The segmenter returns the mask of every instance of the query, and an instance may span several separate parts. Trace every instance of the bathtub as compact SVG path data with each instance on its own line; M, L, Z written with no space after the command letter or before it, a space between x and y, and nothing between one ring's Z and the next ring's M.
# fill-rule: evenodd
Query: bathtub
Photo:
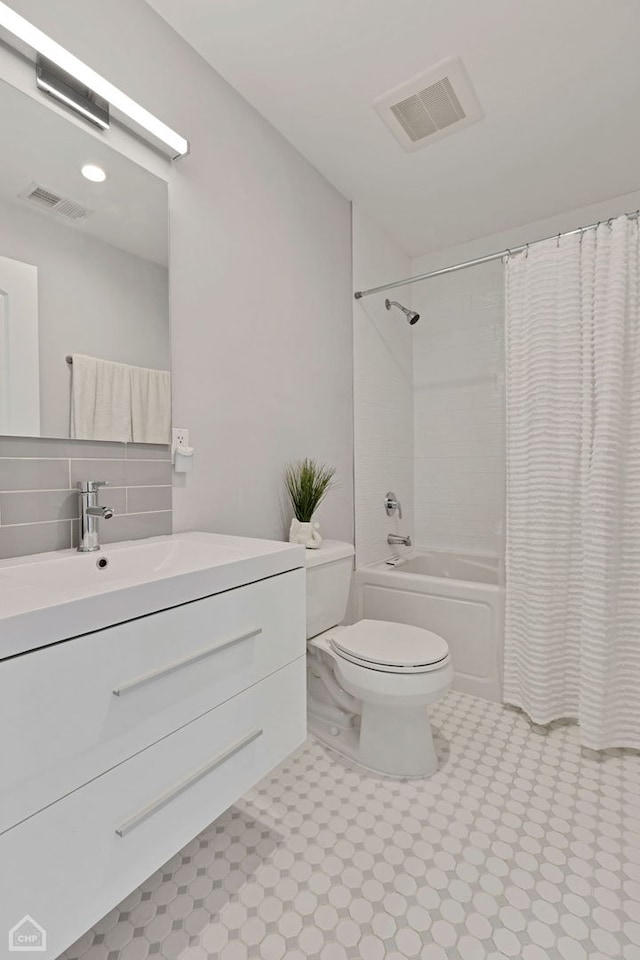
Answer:
M499 582L499 562L497 558L423 551L412 555L356 569L356 593L359 617L401 622L426 628L444 637L449 644L454 670L453 689L491 700L500 701L502 684L502 649L503 591Z

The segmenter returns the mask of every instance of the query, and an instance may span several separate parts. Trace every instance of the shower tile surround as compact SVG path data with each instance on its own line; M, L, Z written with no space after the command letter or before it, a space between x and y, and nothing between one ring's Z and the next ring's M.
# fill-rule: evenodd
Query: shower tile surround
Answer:
M498 261L413 286L413 306L423 317L413 329L414 439L415 474L414 480L415 540L420 546L450 552L502 555L505 504L504 308L504 266ZM414 260L414 273L420 272L420 264Z
M618 749L600 753L580 749L576 726L564 723L535 729L519 711L453 691L431 710L441 768L429 779L394 781L370 775L311 740L171 860L62 955L61 960L259 960L508 960L636 960L640 955L640 755Z
M392 552L387 543L388 533L413 533L413 412L412 335L415 330L395 308L391 312L385 309L384 296L378 295L353 302L354 348L354 462L356 555L358 566L384 560ZM385 233L354 204L353 209L353 268L355 289L365 289L390 278L410 275L412 262ZM393 490L402 504L403 518L387 516L384 509L384 495ZM410 290L398 291L399 301L412 306Z
M68 548L77 543L77 520L79 509L77 481L81 479L106 479L111 485L100 493L100 501L114 508L116 516L100 523L100 538L103 543L168 534L172 528L170 447L162 445L135 444L14 437L0 437L0 559Z
M422 314L418 323L410 327L395 310L385 311L383 293L354 302L354 371L356 554L358 567L383 560L393 552L386 543L388 532L412 533L416 547L451 552L497 555L502 553L505 472L504 413L504 275L502 263L496 262L392 291L388 293ZM429 269L427 260L411 259L354 204L353 211L354 288L361 289ZM387 489L396 492L403 504L404 520L386 517L382 502Z

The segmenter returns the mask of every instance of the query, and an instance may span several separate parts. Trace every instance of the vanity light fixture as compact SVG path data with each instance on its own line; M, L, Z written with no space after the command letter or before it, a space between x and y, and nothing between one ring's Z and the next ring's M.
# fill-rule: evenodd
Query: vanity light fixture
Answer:
M189 142L156 117L16 12L4 2L0 2L0 28L10 33L12 37L69 75L99 98L107 101L113 111L121 116L125 124L141 131L168 151L174 159L189 154ZM77 103L68 104L77 110ZM91 115L92 123L97 121ZM60 94L56 93L57 98L61 99Z
M95 183L102 183L107 179L107 175L104 169L97 165L88 163L82 166L81 171L82 175L88 180Z
M36 61L36 84L38 88L76 112L104 131L109 128L109 103L79 82L71 75L64 71L55 64L38 54Z

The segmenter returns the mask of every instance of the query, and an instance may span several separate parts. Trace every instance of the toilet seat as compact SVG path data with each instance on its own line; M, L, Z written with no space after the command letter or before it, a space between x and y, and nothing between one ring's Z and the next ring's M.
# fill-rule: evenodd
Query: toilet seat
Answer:
M440 669L449 662L449 650L446 641L440 636L425 629L395 622L364 619L342 630L329 640L335 655L367 669L388 673L412 674L429 672Z

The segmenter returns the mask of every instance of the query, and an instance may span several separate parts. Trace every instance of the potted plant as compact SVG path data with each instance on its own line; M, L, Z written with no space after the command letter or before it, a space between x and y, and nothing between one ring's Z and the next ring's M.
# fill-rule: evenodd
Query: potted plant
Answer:
M284 475L285 485L294 512L289 535L290 542L302 544L310 549L317 549L322 543L318 522L313 521L313 517L318 507L334 484L335 468L319 463L314 459L307 458L287 465Z

